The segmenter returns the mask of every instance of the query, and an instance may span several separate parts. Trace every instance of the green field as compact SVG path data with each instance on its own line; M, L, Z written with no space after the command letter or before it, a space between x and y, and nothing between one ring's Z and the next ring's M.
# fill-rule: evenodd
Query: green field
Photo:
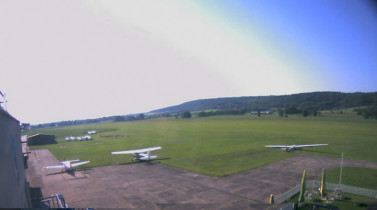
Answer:
M344 158L377 161L376 151L377 147L377 124L375 120L365 120L360 117L353 116L344 118L330 115L319 117L310 117L292 116L285 118L281 118L275 115L258 117L250 115L240 116L219 116L204 118L181 119L169 118L117 123L101 123L76 126L49 128L39 129L25 133L29 135L35 133L52 134L56 135L58 144L31 147L31 149L48 149L59 159L71 159L90 160L88 167L125 163L131 162L131 156L123 155L110 155L111 151L138 149L148 147L162 146L162 150L152 153L159 156L157 162L213 176L223 176L247 170L274 162L298 154L322 155L335 157L339 157L344 151ZM310 148L299 151L287 152L271 148L264 148L264 145L273 144L310 144L313 143L330 143L327 147ZM83 135L89 130L97 130L97 134L93 136L94 140L79 142L66 142L64 138L71 135L76 136Z
M357 187L366 188L374 190L377 190L377 169L366 168L354 167L343 167L342 170L342 179L341 183L345 185L355 186ZM339 183L340 169L341 168L335 168L330 171L326 173L326 181L328 182L335 183Z

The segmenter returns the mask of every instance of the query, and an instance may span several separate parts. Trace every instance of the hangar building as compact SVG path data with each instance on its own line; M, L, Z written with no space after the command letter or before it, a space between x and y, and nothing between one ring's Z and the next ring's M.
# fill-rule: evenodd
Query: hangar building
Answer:
M0 208L32 208L29 190L29 185L26 179L24 157L22 150L20 122L11 116L10 114L0 107L0 178Z

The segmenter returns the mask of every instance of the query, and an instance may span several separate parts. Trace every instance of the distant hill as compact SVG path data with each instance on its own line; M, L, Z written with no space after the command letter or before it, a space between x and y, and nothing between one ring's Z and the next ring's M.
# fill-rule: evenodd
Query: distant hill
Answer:
M196 100L177 105L151 111L150 113L178 113L186 111L224 110L238 110L243 109L247 111L258 110L268 110L274 108L278 109L283 108L295 107L302 110L306 108L322 110L326 110L338 108L345 108L377 105L377 92L371 92L365 93L359 92L353 93L331 92L313 92L309 93L302 93L289 95L271 96L259 96L237 97L206 99Z
M317 111L322 110L328 110L341 108L362 107L369 107L357 109L358 114L362 115L366 118L377 118L377 92L371 92L365 93L359 92L353 93L331 92L312 92L310 93L302 93L289 95L271 96L258 96L236 97L205 99L196 100L177 105L151 111L149 113L154 115L149 115L146 119L155 117L168 116L171 114L178 114L183 116L184 111L195 112L201 112L197 116L228 115L244 114L250 111L260 111L276 109L280 112L282 109L285 114L291 114L306 113L314 116ZM105 121L129 121L145 119L144 113L135 114L114 116L91 119L55 122L36 125L32 125L33 128L51 127L60 126L72 126L91 123L97 123ZM202 112L210 110L212 112Z

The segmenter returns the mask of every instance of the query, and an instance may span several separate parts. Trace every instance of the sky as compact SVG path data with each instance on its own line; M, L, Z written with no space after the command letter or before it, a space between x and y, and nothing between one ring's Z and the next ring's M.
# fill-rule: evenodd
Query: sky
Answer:
M124 0L62 1L52 0L24 1L0 0L0 91L6 94L8 112L21 122L36 124L67 120L90 119L108 116L146 112L199 99L225 97L279 95L318 91L367 92L377 91L377 4L371 0L310 0L306 1L296 0L287 1L227 0L142 0L134 1Z

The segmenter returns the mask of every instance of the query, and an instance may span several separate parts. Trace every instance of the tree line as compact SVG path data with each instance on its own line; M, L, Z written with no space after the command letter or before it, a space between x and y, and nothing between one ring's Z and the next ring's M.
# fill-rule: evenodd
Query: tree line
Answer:
M202 99L188 102L178 105L152 111L150 113L181 113L187 110L193 111L214 110L238 110L245 109L246 111L262 109L267 110L274 108L279 109L288 109L291 107L295 107L301 111L308 109L308 112L315 111L311 109L324 110L329 110L339 108L346 108L366 106L377 106L377 92L363 93L359 92L353 93L331 92L313 92L311 93L304 93L288 95L272 96L259 96L219 98L211 99Z

